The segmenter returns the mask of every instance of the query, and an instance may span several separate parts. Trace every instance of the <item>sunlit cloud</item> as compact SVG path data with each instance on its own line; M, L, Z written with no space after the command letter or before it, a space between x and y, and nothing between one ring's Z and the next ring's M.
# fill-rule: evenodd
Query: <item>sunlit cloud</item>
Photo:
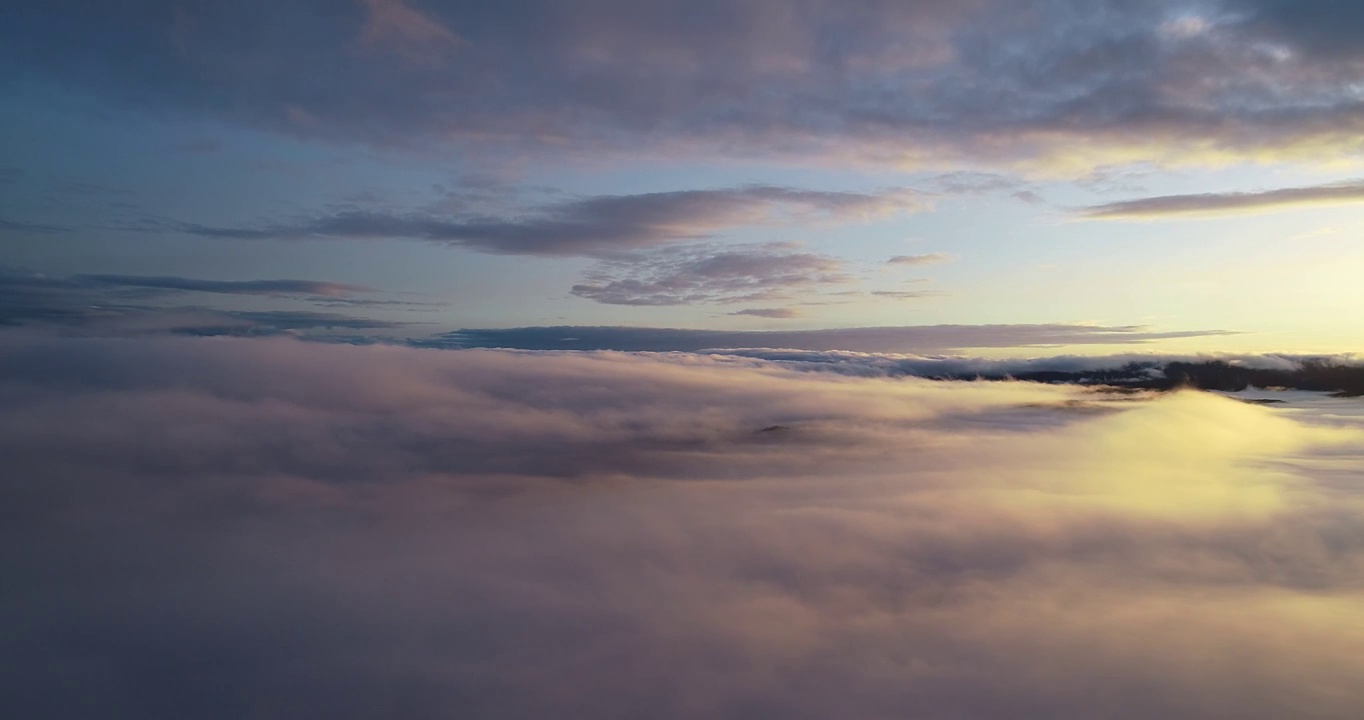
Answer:
M1346 475L1364 449L1364 414L1342 401L1305 399L1285 412L1200 393L1127 397L1025 383L959 384L792 371L758 359L607 353L456 352L228 339L75 340L0 334L0 371L14 387L0 397L0 446L11 470L0 479L13 518L0 526L6 546L7 613L16 620L4 647L17 661L0 679L12 708L27 716L77 715L92 702L144 717L225 717L243 706L341 718L400 711L413 717L554 715L675 717L893 717L909 707L928 717L1067 718L1099 707L1115 718L1351 718L1357 711L1364 497Z
M803 317L804 313L798 309L794 308L749 308L729 313L730 315L741 316L748 316L772 319L793 319Z
M1308 187L1286 188L1256 192L1206 193L1150 197L1091 206L1081 211L1084 217L1100 219L1149 218L1190 215L1219 215L1267 211L1306 206L1350 204L1364 202L1364 180Z
M917 266L935 264L947 262L954 260L956 258L952 254L943 252L937 252L933 253L912 255L900 255L889 258L886 262L889 265L896 265Z
M880 290L869 293L872 297L886 298L900 300L907 300L945 296L946 292L935 290Z

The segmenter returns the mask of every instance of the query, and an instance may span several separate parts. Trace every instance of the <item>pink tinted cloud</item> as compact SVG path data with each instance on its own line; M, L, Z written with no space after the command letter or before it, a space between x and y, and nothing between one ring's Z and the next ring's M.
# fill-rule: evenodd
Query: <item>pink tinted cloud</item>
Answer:
M464 41L455 33L428 15L412 8L403 0L361 0L367 11L367 18L361 34L361 41L368 46L385 48L416 64L441 64L448 52L462 45Z
M761 359L662 354L442 351L223 338L74 339L0 334L0 453L7 459L5 547L7 610L16 619L5 652L20 659L0 684L25 716L76 714L86 701L125 715L214 717L223 708L347 718L378 714L437 716L892 717L911 707L929 717L1353 717L1359 673L1358 576L1364 563L1359 492L1323 482L1361 462L1359 419L1292 414L1197 393L1137 399L1027 383L957 384L794 371Z

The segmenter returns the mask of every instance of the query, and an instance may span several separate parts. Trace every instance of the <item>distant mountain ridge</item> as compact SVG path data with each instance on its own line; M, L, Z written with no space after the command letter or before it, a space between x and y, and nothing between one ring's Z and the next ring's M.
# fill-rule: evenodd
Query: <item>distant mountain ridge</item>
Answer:
M1020 359L991 359L977 357L863 353L848 351L813 351L782 349L745 348L710 350L706 354L742 361L760 360L792 370L836 373L866 377L914 377L936 380L969 381L1001 381L1014 380L1054 384L1099 385L1131 389L1163 391L1187 387L1216 391L1238 392L1253 387L1325 392L1351 397L1364 396L1364 359L1357 354L1319 355L1276 354L1162 355L1129 354L1108 356L1069 355Z
M945 380L1017 380L1057 384L1109 385L1138 389L1168 390L1184 387L1221 391L1235 392L1254 387L1329 392L1348 397L1364 396L1364 366L1338 365L1327 361L1307 360L1294 369L1249 367L1218 360L1199 362L1177 361L1130 362L1118 368L1068 371L1044 370L1017 373L987 374L948 373L926 377Z

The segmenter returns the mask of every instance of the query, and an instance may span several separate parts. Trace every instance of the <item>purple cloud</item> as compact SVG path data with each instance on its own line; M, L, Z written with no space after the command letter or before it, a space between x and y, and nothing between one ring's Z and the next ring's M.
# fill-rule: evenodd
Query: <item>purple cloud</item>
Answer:
M722 248L700 247L658 252L605 263L591 271L587 282L573 286L571 294L606 304L651 306L708 303L730 303L792 298L795 293L809 293L824 287L849 285L856 279L845 271L844 262L828 256L796 251L785 245Z
M749 316L770 319L793 319L803 317L803 313L799 310L795 308L783 307L777 308L750 308L736 311L728 314L736 316Z
M1196 392L1144 399L1026 383L961 384L801 371L756 358L581 353L452 352L216 338L75 339L0 332L0 448L6 617L0 690L14 714L41 717L223 718L257 715L450 717L871 718L915 712L932 717L1248 718L1353 717L1359 672L1358 567L1364 559L1359 491L1349 471L1361 462L1358 407L1304 403L1285 413Z
M168 108L211 119L327 140L422 147L445 143L474 152L495 148L557 152L835 158L879 165L960 160L1031 160L1104 164L1130 156L1133 147L1167 151L1160 159L1175 162L1195 151L1235 156L1283 152L1315 142L1343 151L1357 149L1363 118L1356 88L1360 12L1347 0L1318 1L1309 8L1278 0L1028 3L1015 0L807 2L795 8L776 0L707 5L671 0L637 4L597 0L573 4L524 0L490 9L480 2L371 0L346 4L304 3L283 14L264 0L192 4L147 0L134 8L92 5L70 13L38 0L18 0L0 31L0 57L19 75L135 105Z
M500 254L556 256L601 255L711 237L725 229L758 225L779 225L797 222L842 222L922 209L926 205L919 194L906 188L870 193L816 191L757 185L726 189L680 191L585 198L519 210L511 207L498 216L421 213L399 214L379 211L351 210L297 222L250 227L212 227L182 222L174 229L198 236L230 239L313 238L383 238L420 239Z
M935 252L935 253L911 255L900 255L889 258L886 263L890 265L898 265L917 266L950 262L956 258L952 254L943 252Z

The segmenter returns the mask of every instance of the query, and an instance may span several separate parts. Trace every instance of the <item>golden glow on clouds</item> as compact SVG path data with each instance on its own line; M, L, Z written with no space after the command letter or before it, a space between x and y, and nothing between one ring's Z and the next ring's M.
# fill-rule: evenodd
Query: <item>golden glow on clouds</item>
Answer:
M4 528L6 540L33 549L20 568L38 567L6 609L20 619L10 634L29 657L0 680L32 687L60 667L62 690L80 682L83 698L135 705L125 688L166 682L165 667L141 664L149 617L190 680L208 657L207 678L266 709L284 701L296 713L348 703L387 708L397 677L431 717L467 704L483 716L632 716L641 706L668 720L747 716L896 717L911 706L931 717L1061 718L1092 707L1124 720L1305 717L1354 720L1363 656L1364 511L1356 470L1364 459L1364 414L1357 400L1294 400L1287 412L1202 394L1119 396L1027 383L940 383L790 371L756 360L708 356L440 351L227 338L76 339L0 333L0 366L22 392L0 395L0 449L18 471L0 477L25 521ZM85 573L116 557L124 573ZM81 643L50 642L75 623ZM177 701L193 711L202 696L183 692Z

